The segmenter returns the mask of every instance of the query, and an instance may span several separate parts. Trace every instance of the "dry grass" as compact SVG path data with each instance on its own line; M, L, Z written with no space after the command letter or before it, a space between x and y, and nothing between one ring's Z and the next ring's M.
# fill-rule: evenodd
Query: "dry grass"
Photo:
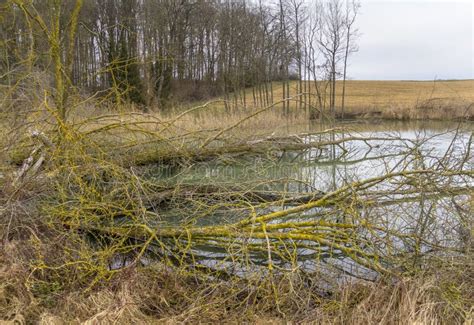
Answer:
M143 123L148 123L140 126L151 130L155 130L167 124L172 126L168 129L180 133L184 133L198 131L215 130L225 128L231 128L235 135L244 133L259 134L268 134L268 132L280 128L286 128L297 125L307 124L308 120L304 114L298 115L284 116L277 105L257 109L249 108L239 108L227 111L220 100L204 103L199 106L186 109L182 108L178 108L163 112L158 110L144 113L135 107L126 108L123 113L112 110L98 110L91 113L89 106L83 107L75 112L71 118L74 124L84 123L85 127L81 128L81 132L119 122L126 123L134 122ZM111 115L110 118L103 118L104 115ZM254 115L251 119L248 115ZM133 115L128 113L133 112Z
M377 116L379 114L383 117L398 119L449 119L463 117L472 118L474 115L474 107L467 111L466 110L468 106L474 103L474 80L463 80L460 81L348 81L346 90L347 94L346 102L347 112L356 114L359 113L364 113ZM341 90L341 86L339 83L338 87L339 93ZM338 105L340 101L340 96L338 96Z
M472 324L474 297L471 285L474 278L472 256L449 263L434 263L432 268L417 276L400 279L396 283L376 282L345 283L332 295L324 297L315 294L310 287L301 285L296 281L290 282L283 280L279 283L279 309L263 287L255 291L236 283L225 284L197 278L193 274L176 273L156 265L148 267L130 267L93 290L82 287L55 286L54 283L65 283L57 276L49 275L49 283L44 281L46 274L32 274L27 266L23 264L32 252L26 252L26 244L19 242L11 242L0 251L0 324L105 324L194 323L198 322L276 324L288 322L331 324ZM45 259L51 255L61 258L58 253L42 249ZM35 251L42 244L37 242L37 246L28 249Z
M347 81L346 86L345 112L347 117L368 118L378 117L382 118L403 120L414 119L474 119L474 80L433 81L360 81ZM299 93L297 82L290 82L290 97L294 98L290 105L295 115L301 116L301 113L295 112L296 106L295 102ZM274 101L282 99L282 90L281 83L273 83ZM336 108L341 106L342 82L338 81L337 88ZM247 107L253 107L252 91L247 90Z

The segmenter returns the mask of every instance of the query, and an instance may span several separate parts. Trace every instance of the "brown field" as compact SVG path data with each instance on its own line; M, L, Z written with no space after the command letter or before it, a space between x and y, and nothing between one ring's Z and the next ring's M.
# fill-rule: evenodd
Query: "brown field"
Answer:
M381 118L405 120L410 119L463 119L472 120L474 116L474 80L434 81L374 81L352 80L346 82L345 117L366 118L377 117ZM294 111L297 107L296 102L298 98L298 82L294 81L290 85L291 107L296 116L302 115ZM275 102L283 98L281 83L275 81L273 85ZM338 81L337 86L336 111L340 112L342 92L342 82ZM247 107L254 107L252 90L247 90ZM311 85L311 93L314 93L313 85ZM312 98L313 104L316 99ZM243 102L238 104L243 106Z
M467 111L465 110L474 103L474 80L463 80L461 81L353 81L348 81L346 85L346 106L348 112L359 113L380 114L384 117L399 119L407 119L411 118L418 119L428 118L441 119L447 117L460 117L468 115L472 119L474 111L472 107ZM342 93L342 83L338 84L338 94ZM336 101L339 105L341 97L339 95Z

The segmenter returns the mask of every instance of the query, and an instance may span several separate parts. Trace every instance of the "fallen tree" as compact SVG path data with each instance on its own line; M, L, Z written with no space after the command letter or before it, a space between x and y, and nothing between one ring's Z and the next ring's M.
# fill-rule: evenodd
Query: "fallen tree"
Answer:
M43 243L28 256L28 271L35 286L48 286L63 278L90 290L132 270L159 267L178 274L185 274L202 283L220 283L239 292L257 292L280 308L284 284L316 297L331 296L341 279L394 282L409 274L418 274L435 260L463 258L471 251L473 173L471 147L472 137L452 142L441 155L422 148L431 138L406 139L398 135L376 136L353 134L336 129L295 135L248 136L236 137L218 131L184 132L181 137L168 122L162 124L168 129L159 133L138 124L123 123L88 133L73 127L65 129L61 142L45 132L52 145L41 144L41 139L33 138L41 148L30 155L23 173L8 196L5 206L13 206L18 198L33 196L40 217L26 227L13 217L8 224L5 238L11 239L21 229L32 229L31 242ZM325 168L356 168L365 160L381 168L372 178L348 172L328 186L321 182L286 175L280 179L269 173L250 175L248 179L231 178L224 181L210 177L207 183L181 181L180 176L200 166L251 165L253 171L283 163L300 164L300 169L307 170L319 164ZM151 177L157 167L174 169L168 177ZM45 253L42 237L58 243L53 253ZM39 196L28 190L34 185L42 189ZM143 150L142 157L134 154L141 145ZM289 186L295 183L305 186L305 190ZM146 161L143 156L153 164L136 166ZM122 127L131 133L117 132Z

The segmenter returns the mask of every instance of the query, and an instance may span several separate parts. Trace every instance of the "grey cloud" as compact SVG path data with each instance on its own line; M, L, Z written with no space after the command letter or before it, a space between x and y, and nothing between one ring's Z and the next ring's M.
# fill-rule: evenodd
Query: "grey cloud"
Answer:
M431 79L435 77L445 79L467 79L474 78L473 25L473 5L469 2L450 2L418 1L406 2L396 1L386 2L363 1L358 26L361 36L359 42L359 52L352 56L349 72L350 78L359 79Z

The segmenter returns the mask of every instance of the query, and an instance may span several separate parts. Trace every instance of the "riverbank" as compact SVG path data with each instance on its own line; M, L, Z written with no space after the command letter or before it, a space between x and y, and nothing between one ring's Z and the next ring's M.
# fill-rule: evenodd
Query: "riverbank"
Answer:
M230 322L281 323L285 321L335 323L463 323L472 320L472 266L472 248L464 230L470 229L471 157L469 133L465 125L423 122L384 124L297 124L298 118L288 119L270 110L236 112L228 119L208 114L205 106L183 114L164 115L135 113L76 115L60 139L46 123L36 125L53 144L24 127L22 135L2 137L5 167L0 182L0 233L2 241L0 256L0 319L15 323L123 323ZM458 228L468 241L444 246L442 240L429 237L440 229L450 238L459 238ZM445 150L437 157L431 147L422 152L425 141L436 133L434 148ZM348 276L347 272L361 268L365 273ZM351 262L327 266L326 260ZM392 216L401 222L384 222L386 216ZM362 279L366 273L379 275L374 279ZM317 268L302 267L311 260ZM441 228L430 228L441 222ZM371 165L358 165L365 160Z

